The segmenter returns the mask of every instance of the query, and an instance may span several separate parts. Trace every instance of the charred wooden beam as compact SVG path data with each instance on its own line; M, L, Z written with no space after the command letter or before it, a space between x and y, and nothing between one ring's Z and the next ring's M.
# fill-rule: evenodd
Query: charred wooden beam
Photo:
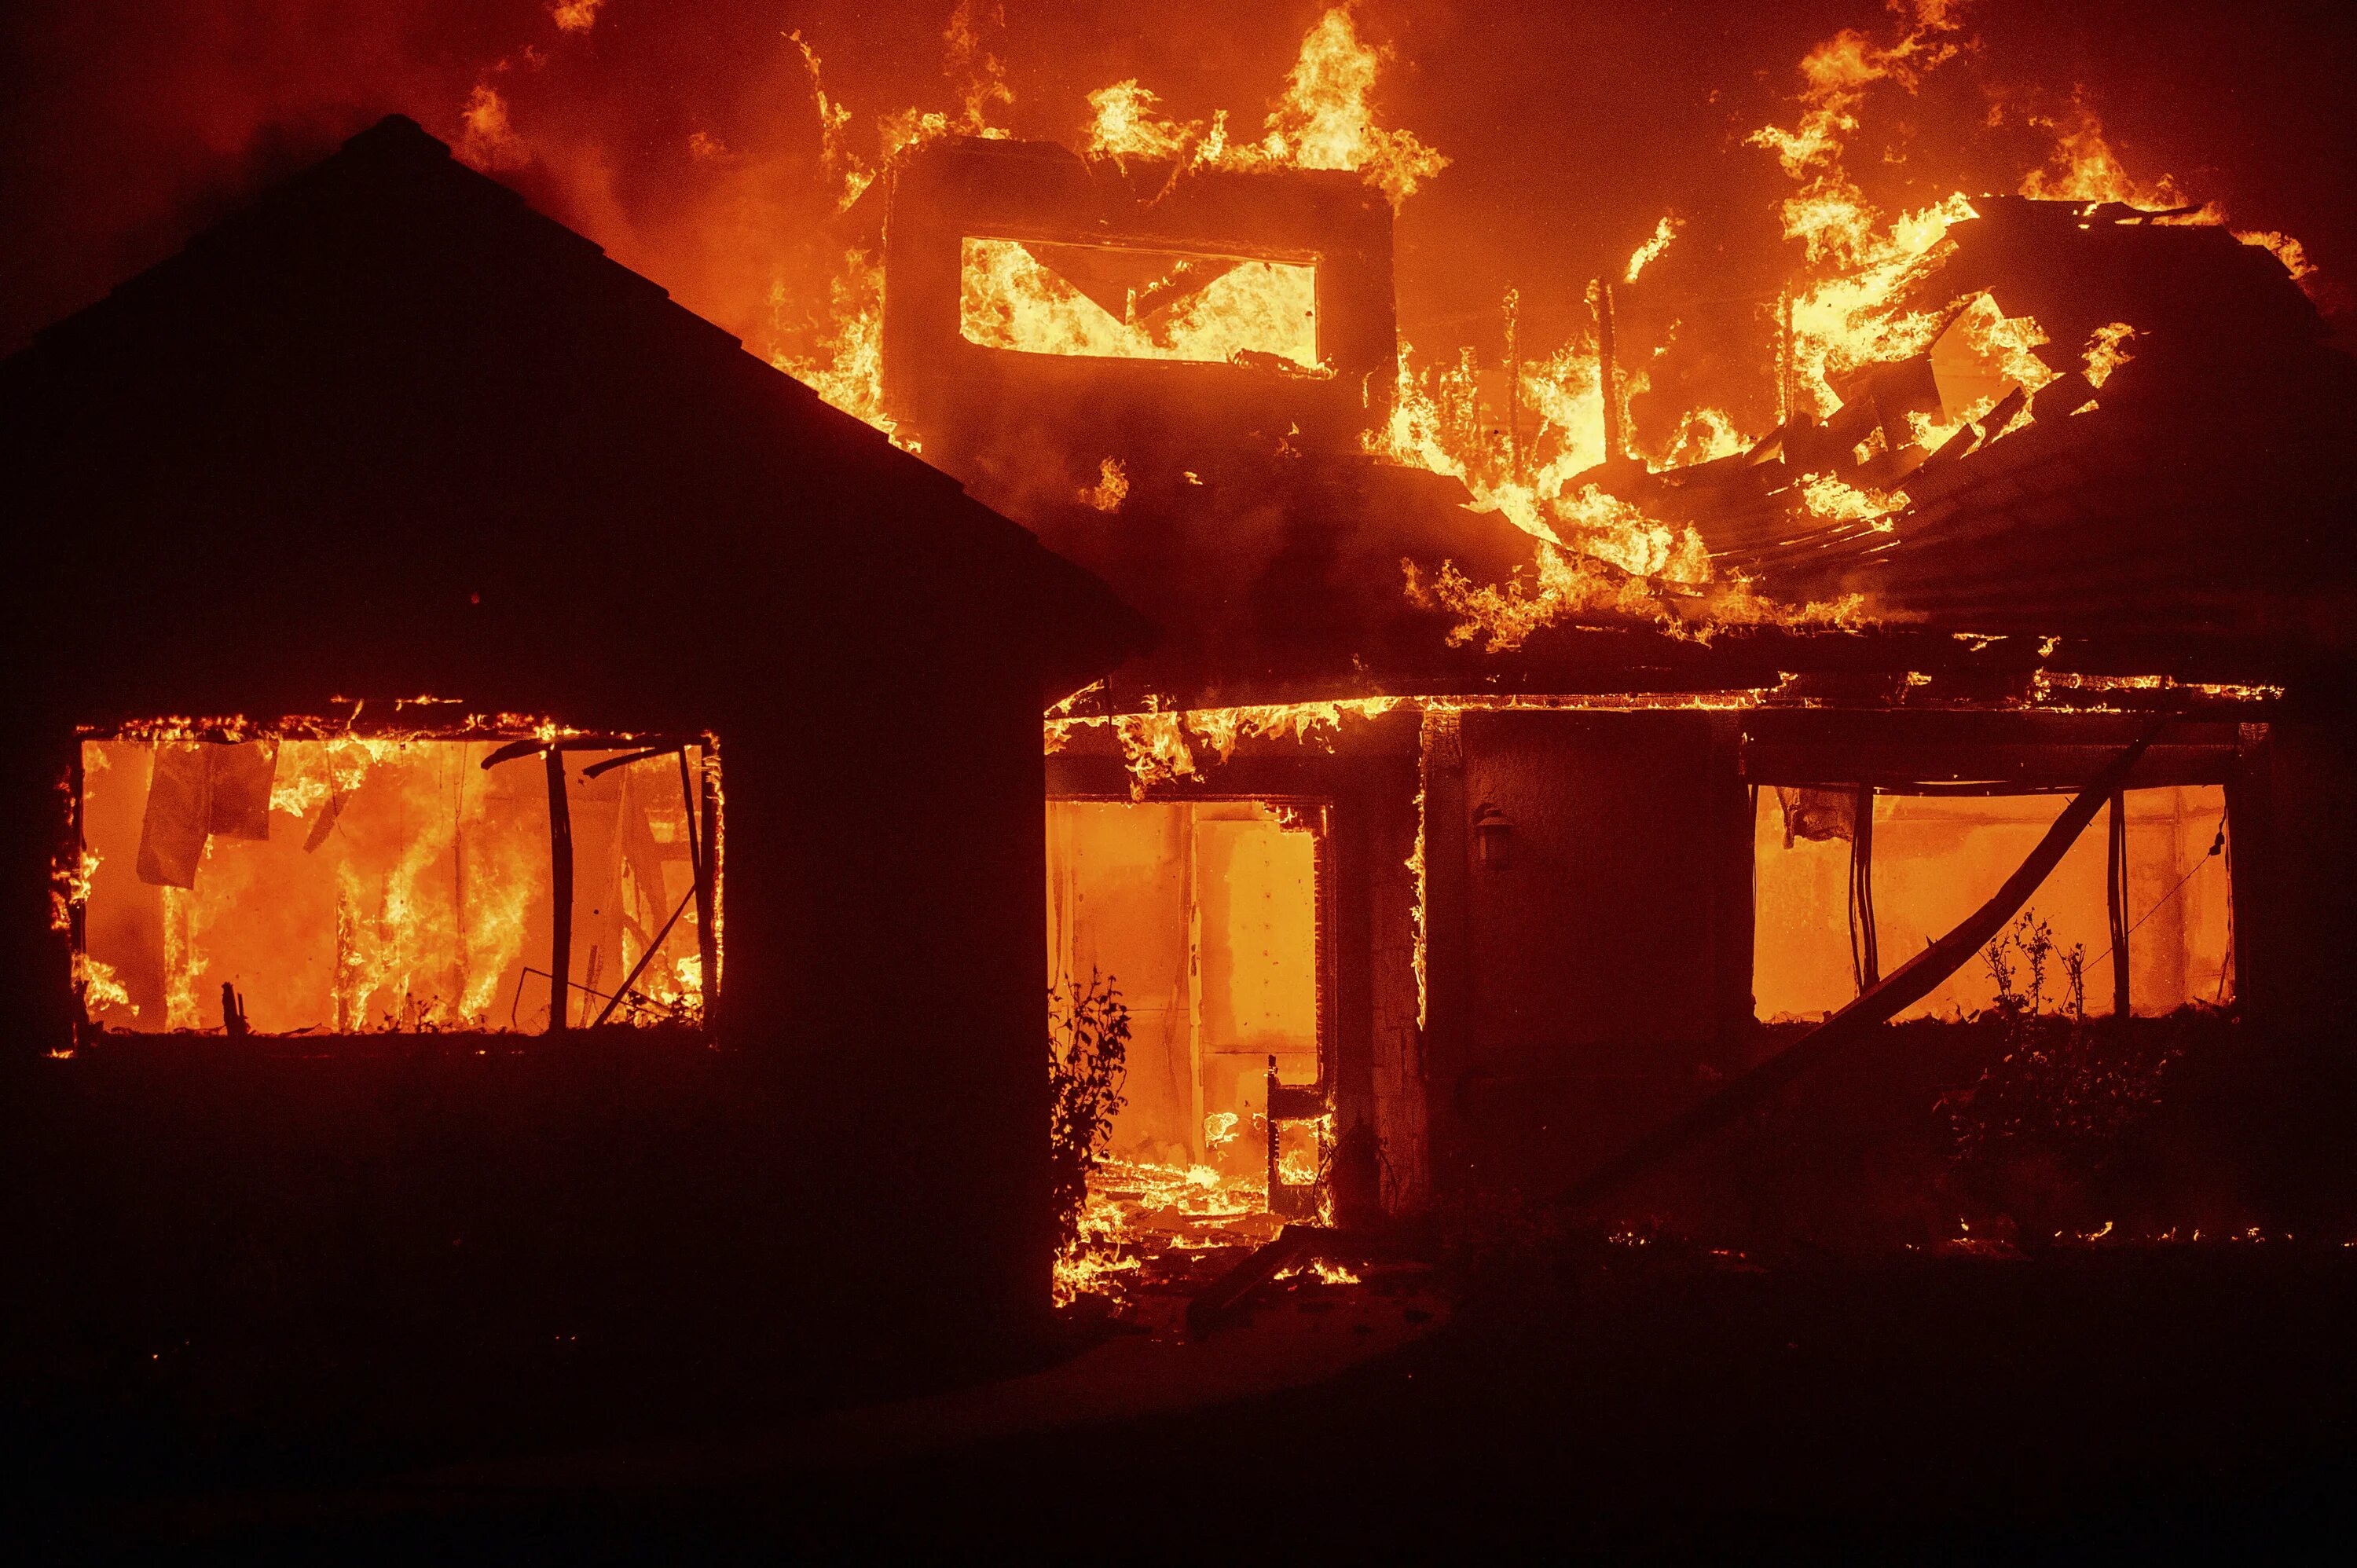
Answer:
M1613 304L1609 281L1598 278L1595 284L1595 306L1599 354L1599 385L1602 412L1604 462L1608 467L1619 465L1624 454L1617 380Z
M569 804L562 750L553 745L544 750L544 765L547 779L552 862L552 923L550 1034L562 1034L566 1028L574 874L574 861Z
M683 747L677 746L658 746L637 750L604 759L583 769L583 778L585 782L596 779L606 773L631 764L676 752L683 752Z
M659 951L681 916L696 896L692 889L690 894L682 899L651 939L633 966L615 992L605 1000L605 1004L592 1023L592 1027L603 1025L625 998L632 993L632 987Z
M2107 910L2110 930L2115 1021L2124 1021L2132 1016L2130 973L2130 926L2128 909L2126 818L2124 790L2115 789L2108 803L2107 866Z
M1322 1228L1311 1224L1287 1223L1278 1236L1251 1253L1243 1262L1190 1301L1186 1311L1189 1332L1200 1336L1224 1324L1251 1292L1274 1280L1286 1267L1305 1260L1318 1246Z
M701 832L692 843L695 854L695 893L698 913L697 937L704 1014L707 1021L716 1016L720 981L716 906L719 855L719 787L708 742L703 748L699 797ZM693 825L697 812L691 811L690 822ZM684 747L680 754L684 767Z

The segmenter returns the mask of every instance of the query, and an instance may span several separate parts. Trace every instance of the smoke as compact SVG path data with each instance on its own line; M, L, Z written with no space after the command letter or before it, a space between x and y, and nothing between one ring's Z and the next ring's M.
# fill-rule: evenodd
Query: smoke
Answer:
M845 150L873 164L882 121L909 110L1071 142L1084 140L1091 91L1134 80L1180 121L1232 110L1253 124L1281 94L1323 0L1208 0L1177 8L1134 0L914 0L880 8L854 0L379 0L364 7L317 0L26 0L5 23L9 80L0 90L0 343L5 349L171 249L242 194L397 109L766 353L823 315L845 238L801 38L820 56ZM1795 263L1775 209L1790 188L1770 151L1744 145L1759 126L1794 123L1804 58L1846 29L1884 41L1921 30L1959 54L1933 67L1931 48L1903 61L1907 82L1868 81L1846 151L1853 175L1886 210L1922 205L1952 189L2011 189L2051 154L2054 126L2092 107L2130 171L2224 204L2238 225L2296 234L2327 275L2357 274L2357 224L2344 198L2357 147L2339 85L2357 68L2357 30L2339 7L2253 3L2222 14L2096 0L2063 12L2016 0L1887 16L1868 0L1813 0L1799 6L1502 7L1430 0L1360 0L1352 25L1391 54L1371 91L1384 121L1449 160L1401 209L1399 275L1403 328L1426 351L1501 351L1499 299L1518 287L1525 344L1559 343L1582 330L1586 279L1618 274L1665 211L1689 225L1631 292L1627 332L1664 340L1675 320L1680 352L1654 376L1664 402L1696 403L1680 381L1734 382L1757 372L1767 327L1749 300L1772 293Z

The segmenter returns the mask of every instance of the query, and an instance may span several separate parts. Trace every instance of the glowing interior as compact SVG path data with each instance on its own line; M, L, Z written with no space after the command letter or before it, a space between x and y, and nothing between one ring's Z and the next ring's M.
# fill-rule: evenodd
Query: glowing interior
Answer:
M542 1030L551 1021L552 860L547 773L537 756L483 768L499 741L350 737L221 744L93 740L81 746L88 1007L93 1023L116 1031L224 1030L231 987L254 1034L347 1033L444 1029ZM585 779L584 771L617 752L565 752L574 869L568 1023L591 1023L670 920L670 930L608 1021L650 1024L694 1018L701 996L694 866L678 755L669 752Z
M2223 1002L2233 995L2228 857L2207 853L2225 822L2222 788L2202 786L2133 790L2126 795L2131 1000L2136 1014L2159 1014L2196 1001ZM1872 882L1882 969L1886 973L1960 922L2017 869L2068 802L2060 794L1949 798L1880 795L1875 800ZM1844 838L1785 840L1785 813L1774 789L1762 789L1756 814L1754 992L1760 1019L1816 1018L1856 996L1848 909L1850 843ZM2087 1011L2109 1014L2113 1009L2107 892L2108 845L2104 820L2098 816L2029 902L2026 912L2049 925L2057 952L2084 946ZM1900 1017L1968 1015L1995 1004L1996 985L1988 963L1977 957ZM2049 1006L2068 1004L2059 955L2046 982Z
M1125 1105L1114 1122L1110 1148L1121 1159L1166 1165L1205 1165L1239 1181L1265 1181L1266 1062L1275 1055L1283 1082L1306 1084L1317 1080L1318 995L1313 835L1284 825L1275 809L1259 802L1151 803L1053 801L1049 804L1048 929L1051 983L1095 972L1112 977L1132 1015ZM1315 1133L1287 1122L1286 1180L1306 1181L1315 1175Z
M960 331L969 343L1014 351L1062 356L1229 362L1242 356L1270 356L1303 370L1317 368L1316 267L1308 264L1114 246L1077 245L968 236L962 242Z

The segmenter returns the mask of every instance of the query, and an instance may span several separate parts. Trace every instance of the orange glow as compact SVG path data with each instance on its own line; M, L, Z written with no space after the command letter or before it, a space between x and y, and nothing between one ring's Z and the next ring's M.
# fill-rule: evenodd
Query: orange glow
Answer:
M1110 514L1120 510L1129 493L1129 482L1125 467L1118 458L1108 456L1101 463L1098 481L1095 485L1081 491L1080 499L1094 510Z
M1092 972L1110 975L1130 1012L1131 1030L1123 1108L1111 1129L1110 1157L1092 1176L1079 1242L1058 1265L1059 1302L1085 1291L1115 1294L1137 1262L1129 1249L1139 1228L1221 1228L1267 1219L1266 1069L1272 1056L1287 1084L1318 1079L1315 841L1280 808L1255 801L1148 802L1058 800L1048 803L1048 940L1052 983ZM1316 1180L1323 1149L1316 1131L1285 1122L1286 1180Z
M1623 283L1634 285L1646 267L1667 251L1680 225L1674 217L1665 215L1659 221L1654 231L1631 256L1623 274Z
M2040 326L1979 299L1949 327L1951 305L1913 291L1946 256L1949 228L1975 215L1965 193L1885 209L1852 166L1853 154L1906 162L1886 134L1886 108L1978 48L1959 0L1891 0L1887 19L1837 31L1799 59L1790 113L1748 137L1792 183L1777 208L1795 263L1788 286L1790 415L1821 419L1840 409L1846 373L1929 350L1935 358L1941 407L1908 413L1909 435L1927 450L1981 419L2008 392L2051 380ZM1870 606L1778 606L1752 585L1717 581L1698 535L1680 517L1654 516L1638 486L1598 476L1606 393L1595 341L1585 334L1501 360L1404 344L1389 416L1367 443L1381 456L1462 479L1477 507L1591 563L1542 570L1517 593L1494 584L1419 587L1440 602L1461 599L1466 636L1504 651L1552 619L1635 618L1687 628L1764 621L1858 623ZM1296 258L1179 257L1131 290L1068 275L1040 244L987 233L968 238L960 328L969 341L1021 352L1231 362L1243 354L1272 371L1318 371L1315 268ZM1450 166L1447 154L1383 117L1385 87L1408 67L1351 5L1335 5L1316 15L1271 100L1182 117L1145 73L1073 88L1075 145L1092 158L1166 165L1174 182L1200 170L1349 170L1400 207ZM1011 136L1009 75L993 51L992 9L962 0L941 34L952 91L947 105L856 117L826 83L812 41L792 32L816 113L817 157L839 212L877 208L875 187L911 150L945 136ZM842 253L817 296L764 279L771 361L906 446L882 404L882 279L872 237ZM2128 167L2084 93L2060 105L2000 97L1991 121L2029 126L2048 143L2044 158L1997 188L2082 205L2089 221L2110 221L2097 205L2192 206L2180 181ZM1631 462L1658 471L1743 452L1770 433L1766 421L1699 399L1687 408L1662 407L1645 368L1665 344L1632 344L1617 357L1615 404L1647 403L1626 435ZM559 155L529 138L508 99L522 79L486 74L459 108L461 156L494 170ZM1785 501L1818 522L1889 519L1909 504L1903 477L1842 494L1800 473ZM1663 214L1615 273L1619 287L1690 289L1660 274L1678 265L1679 215ZM2322 287L2297 238L2251 230L2235 237L2271 251L2303 286ZM550 9L567 38L587 33L601 15L595 0L570 0ZM728 151L701 129L687 138L695 157L726 162ZM2214 202L2163 221L2223 223Z
M151 735L82 742L83 943L74 972L92 1024L115 1030L235 1031L221 987L232 987L254 1034L537 1029L548 1024L551 861L546 772L531 760L484 769L501 739L319 732L231 723L222 745L188 738L195 726L167 721ZM641 970L611 1019L630 1023L698 1020L703 1001L691 821L673 751L585 779L581 770L623 751L565 751L573 830L575 907L568 1023L588 1023L634 967Z
M2132 993L2137 1011L2159 1013L2193 1001L2223 1001L2233 994L2226 859L2207 854L2224 816L2223 791L2214 786L2129 791L2129 919L2144 921L2131 938ZM1955 924L2011 873L2065 804L2062 796L1925 797L1880 795L1877 798L1872 873L1880 946L1885 955L1911 953ZM1813 1018L1845 1004L1856 995L1846 909L1850 843L1845 839L1785 841L1785 820L1775 789L1762 789L1756 824L1755 996L1761 1019ZM2090 829L2029 901L2032 912L2050 922L2059 949L2081 945L2088 961L2087 1011L2107 1013L2111 1006L2104 834ZM1986 966L1975 959L1900 1017L1967 1016L1995 1004L1995 988ZM2049 977L2050 1004L2062 987L2060 968Z
M969 237L963 241L959 330L969 343L1021 352L1077 356L1226 362L1243 354L1275 355L1306 371L1317 366L1315 267L1287 263L1191 255L1155 256L1166 265L1160 278L1126 290L1125 306L1118 316L1038 259L1034 246L1010 240ZM1105 247L1065 247L1100 253Z

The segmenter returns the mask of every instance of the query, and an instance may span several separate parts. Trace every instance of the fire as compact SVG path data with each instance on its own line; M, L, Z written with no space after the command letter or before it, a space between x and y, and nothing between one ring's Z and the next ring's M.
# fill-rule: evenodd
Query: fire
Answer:
M1364 1283L1361 1276L1349 1266L1321 1259L1314 1259L1303 1265L1286 1269L1274 1276L1279 1282L1297 1278L1313 1278L1326 1285L1353 1285Z
M1160 97L1133 78L1086 94L1092 113L1086 146L1091 156L1122 159L1134 158L1196 163L1195 152L1208 144L1201 127L1177 124L1160 114ZM1210 156L1215 161L1225 150L1224 120Z
M1509 360L1503 419L1470 352L1431 364L1405 343L1389 418L1368 444L1381 456L1461 479L1479 510L1497 512L1548 545L1531 582L1475 585L1447 568L1407 591L1459 617L1457 637L1502 652L1555 621L1602 617L1677 627L1766 619L1854 622L1861 605L1770 606L1750 585L1716 582L1700 536L1591 478L1607 458L1606 416L1648 391L1648 376L1623 352L1609 396L1593 340ZM1910 437L1929 450L1983 417L2015 386L2032 392L2053 378L2039 325L1976 299L1957 317L1900 303L1938 260L1949 228L1975 215L1963 192L1902 213L1884 213L1846 167L1845 153L1878 87L1914 93L1926 75L1973 48L1950 0L1900 0L1888 35L1843 29L1803 58L1797 119L1752 134L1794 184L1781 216L1809 274L1789 293L1787 355L1792 414L1824 418L1843 404L1835 384L1851 371L1930 350L1970 370L1971 393L1935 413L1909 413ZM1221 361L1255 351L1303 369L1317 368L1314 268L1243 259L1155 312L1135 292L1119 314L1066 281L1019 242L985 237L967 240L960 329L970 341L1018 351ZM1133 76L1089 92L1083 145L1091 156L1164 161L1185 169L1288 167L1354 169L1398 205L1448 165L1444 155L1376 118L1372 103L1390 51L1363 38L1349 8L1335 6L1312 27L1256 138L1227 110L1198 121L1173 117L1155 90ZM847 257L829 336L816 356L789 365L833 402L880 424L880 295L871 258ZM2054 135L2053 156L2020 182L2028 195L2182 206L2175 182L2131 177L2083 100L2061 114L2029 117ZM1758 437L1725 410L1705 404L1671 417L1665 442L1631 437L1648 467L1711 461L1749 448ZM1887 522L1908 503L1902 488L1878 492L1817 473L1801 476L1792 499L1817 522ZM955 128L988 134L987 103L969 101L962 127L943 116L898 116L883 132L886 164L901 148ZM1620 285L1635 287L1677 237L1681 220L1666 213L1621 269ZM807 47L826 147L838 146L843 125ZM2276 248L2297 275L2308 265L2293 241L2250 235Z
M1489 585L1434 573L1407 589L1458 614L1459 639L1507 650L1553 621L1602 616L1693 630L1760 620L1856 623L1864 605L1775 606L1752 584L1721 580L1692 526L1650 511L1646 485L1622 480L1748 451L1770 431L1706 400L1684 410L1649 407L1642 429L1626 426L1629 404L1652 393L1643 349L1620 351L1609 388L1595 337L1525 349L1514 329L1512 295L1503 362L1479 363L1469 349L1430 356L1404 342L1388 418L1367 440L1376 456L1461 479L1478 509L1501 515L1547 546L1528 582ZM1852 170L1848 156L1879 103L1975 54L1961 0L1891 0L1883 26L1839 30L1800 59L1792 115L1749 135L1791 183L1778 208L1796 270L1775 313L1783 350L1778 419L1821 420L1839 410L1847 374L1931 350L1958 376L1942 408L1907 413L1905 436L1928 450L1979 423L2016 388L2033 393L2055 375L2040 325L1980 298L1957 315L1917 304L1914 288L1943 261L1949 229L1976 215L1964 191L1886 211ZM1080 288L1036 248L1011 237L978 235L966 240L959 327L968 341L1011 351L1254 364L1319 374L1315 267L1267 257L1175 257L1162 280L1128 292ZM1089 157L1169 166L1174 181L1200 170L1352 170L1399 208L1449 166L1447 155L1378 113L1385 77L1399 62L1348 4L1326 7L1302 38L1277 96L1258 108L1181 117L1140 74L1083 91L1077 145ZM817 50L792 33L815 111L819 163L845 214L909 151L944 135L1006 136L1014 95L991 42L1002 22L996 8L961 0L942 34L950 102L879 115L865 126L825 84ZM834 403L913 448L883 407L881 267L870 240L844 250L820 298L777 282L768 291L770 359ZM2084 204L2192 208L2178 180L2131 171L2083 92L2056 106L1999 100L1992 117L2030 126L2048 141L2045 158L2009 184L2024 195ZM1787 504L1815 522L1889 522L1908 505L1903 472L1873 489L1822 474L1793 474ZM487 75L462 109L462 154L486 167L506 166L522 154L508 102ZM1617 273L1616 288L1653 288L1684 223L1665 212ZM2254 230L2236 237L2272 251L2305 288L2322 286L2296 238ZM599 6L585 0L553 7L561 31L587 31ZM1982 439L1999 438L2036 417L2026 405ZM2223 223L2214 203L2165 220ZM2121 338L2089 365L2107 373ZM1112 493L1103 483L1084 493L1092 506Z
M2171 209L2191 205L2173 177L2166 174L2147 181L2131 175L2106 139L2100 119L2083 95L2075 95L2063 115L2032 115L2032 123L2054 134L2056 147L2047 166L2030 172L2022 181L2019 193L2035 198L2087 203L2115 202L2144 209ZM2217 222L2222 218L2214 206L2204 206L2192 216L2198 221Z
M1119 512L1129 493L1129 482L1125 467L1119 458L1108 456L1101 462L1099 478L1096 484L1080 492L1080 499L1094 510L1110 514Z
M1407 132L1378 126L1369 99L1389 50L1371 48L1360 39L1347 5L1329 8L1305 39L1282 99L1269 115L1265 134L1256 150L1257 161L1267 165L1358 171L1384 191L1395 207L1447 166L1448 160Z
M2322 294L2319 269L2298 240L2281 231L2235 231L2235 238L2241 242L2266 250L2276 257L2296 283L2314 297Z
M1502 711L1631 710L1634 709L1736 710L1757 705L1764 691L1705 693L1559 693L1538 695L1417 697L1387 696L1188 710L1169 707L1155 697L1137 712L1112 714L1080 714L1066 711L1052 714L1043 723L1043 749L1048 756L1060 754L1083 731L1108 730L1132 778L1133 798L1143 799L1154 787L1200 779L1230 758L1243 740L1286 740L1332 748L1348 724L1405 710L1425 714Z
M545 967L551 926L547 786L538 767L482 768L504 740L481 737L471 719L454 739L410 733L336 733L322 721L160 721L83 743L81 868L68 881L69 913L85 911L73 976L91 1021L103 1027L236 1028L223 986L233 988L257 1034L536 1027L548 1016ZM705 984L693 904L692 811L668 754L598 783L576 779L566 790L576 825L576 911L609 912L603 923L580 914L567 1021L587 1021L635 968L640 971L613 1017L630 1023L699 1016ZM499 733L559 739L562 726L507 717ZM576 767L600 754L570 752Z
M2097 328L2089 341L2083 358L2083 375L2092 386L2101 388L2119 365L2133 358L2127 348L2128 341L2136 336L2136 329L2126 322L2114 322Z
M1634 285L1646 267L1666 252L1681 225L1674 216L1664 215L1659 221L1653 233L1632 252L1624 270L1623 283Z
M1085 145L1092 156L1169 160L1189 168L1257 169L1281 167L1355 171L1383 191L1395 208L1448 166L1448 159L1406 131L1382 126L1372 107L1372 94L1391 51L1363 41L1346 5L1329 9L1306 36L1281 97L1269 111L1259 140L1238 142L1231 137L1231 113L1220 110L1208 121L1177 121L1162 113L1160 97L1133 78L1086 94L1092 114Z
M848 253L831 286L830 325L811 354L800 356L781 351L771 358L777 368L801 380L830 404L870 424L911 451L918 446L901 436L884 406L882 338L884 274L879 261L864 250ZM784 317L788 304L782 284L772 284L769 303L773 318Z
M1210 1166L1133 1160L1109 1155L1093 1170L1075 1242L1055 1259L1052 1279L1053 1305L1066 1308L1084 1295L1097 1295L1119 1305L1165 1270L1156 1266L1168 1253L1186 1257L1229 1248L1243 1251L1274 1237L1279 1223L1269 1215L1264 1181L1226 1176Z
M1040 264L1020 242L985 238L967 241L960 330L970 341L1019 351L1224 361L1241 352L1269 353L1311 372L1317 370L1314 267L1262 259L1235 259L1197 290L1182 292L1164 313L1118 318ZM1132 79L1087 94L1092 115L1085 144L1093 156L1168 158L1189 167L1251 168L1292 167L1356 170L1399 203L1448 162L1411 134L1378 124L1369 99L1388 52L1361 41L1347 7L1335 7L1313 27L1257 142L1232 143L1225 111L1208 123L1175 122L1162 115L1159 97ZM959 5L944 35L952 70L964 77L960 116L909 109L878 122L878 160L866 164L847 147L850 112L824 90L820 57L798 32L790 36L806 69L819 119L822 162L838 188L837 210L848 210L877 177L911 149L948 134L1005 136L993 113L1013 101L997 61L982 49L971 3ZM830 286L829 307L808 348L774 351L771 362L812 386L825 401L903 441L882 406L882 270L869 250L847 251ZM780 282L769 294L772 325L781 341L792 339L791 300Z
M1119 317L1043 264L1018 241L969 237L963 242L960 329L965 340L987 347L1031 353L1223 362L1249 353L1275 354L1306 371L1317 369L1315 267L1277 261L1176 257L1170 273L1146 291L1130 289L1125 312ZM1189 273L1213 274L1191 288Z

